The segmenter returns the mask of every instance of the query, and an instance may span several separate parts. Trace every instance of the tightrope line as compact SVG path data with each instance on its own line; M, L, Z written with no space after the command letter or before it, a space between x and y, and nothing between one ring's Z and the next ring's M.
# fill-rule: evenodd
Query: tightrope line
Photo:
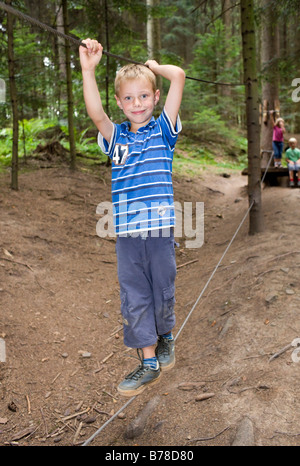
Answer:
M36 19L0 1L0 9L2 9L8 13L12 14L37 26L49 32L67 40L78 46L82 46L86 48L86 45L82 41L82 40L74 36L67 35L44 23L43 23ZM215 85L232 86L243 86L243 83L227 83L212 81L186 76L186 79L188 79ZM103 50L102 53L107 56L134 64L145 65L144 63L133 60L126 57L117 55L107 51Z
M221 264L224 258L235 239L237 235L256 201L252 200L245 214L237 228L228 245L225 250L206 283L198 297L184 321L181 326L174 339L176 341L195 309L197 305L214 276ZM126 402L119 410L98 429L95 433L82 444L82 446L86 446L90 444L94 438L98 436L104 428L118 416L123 410L133 402L138 395L135 395ZM267 152L272 152L270 157L266 168L263 176L261 180L261 185L263 183L271 162L274 154L273 151L264 151Z

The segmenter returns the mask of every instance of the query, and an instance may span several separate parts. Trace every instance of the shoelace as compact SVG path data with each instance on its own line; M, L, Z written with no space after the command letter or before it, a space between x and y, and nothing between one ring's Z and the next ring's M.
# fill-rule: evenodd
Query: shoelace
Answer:
M131 379L138 380L147 370L152 369L148 366L145 366L143 362L143 353L141 349L137 349L137 352L138 358L140 361L140 365L134 370L125 377L125 379Z
M169 354L169 340L165 338L161 337L159 337L159 345L157 348L157 354L160 355L164 355L164 356Z
M127 379L131 379L138 380L148 369L152 369L148 366L144 366L146 365L141 364L133 371L124 378Z

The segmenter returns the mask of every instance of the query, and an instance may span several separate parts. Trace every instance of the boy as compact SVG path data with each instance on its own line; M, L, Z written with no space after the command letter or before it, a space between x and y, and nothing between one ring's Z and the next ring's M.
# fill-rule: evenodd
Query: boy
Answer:
M115 80L116 102L123 111L128 121L119 125L113 124L104 111L95 78L95 68L101 59L103 47L97 41L88 39L83 41L88 48L80 47L79 51L82 70L84 97L88 113L99 131L98 142L103 152L112 158L112 198L114 210L114 223L117 236L116 249L125 345L137 349L142 363L119 384L118 391L125 396L133 396L142 392L147 385L156 382L159 378L162 370L168 370L175 365L175 351L172 330L175 324L174 301L176 268L173 229L175 222L172 181L172 159L176 141L182 126L178 115L186 76L182 69L171 65L160 65L154 60L147 61L145 65L127 65L118 72ZM155 84L155 75L160 75L171 81L163 112L156 121L152 115L160 96Z
M290 185L292 187L295 185L294 180L294 171L296 172L297 184L299 188L300 184L300 179L299 181L298 175L300 168L300 151L296 146L298 141L294 138L290 138L289 141L289 149L287 149L286 154L286 159L288 164Z

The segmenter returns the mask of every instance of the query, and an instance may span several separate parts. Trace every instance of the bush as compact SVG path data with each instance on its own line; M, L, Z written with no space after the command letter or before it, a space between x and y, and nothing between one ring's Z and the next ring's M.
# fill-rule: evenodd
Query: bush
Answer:
M218 142L224 142L228 144L237 138L236 130L228 127L218 114L211 108L205 108L199 112L195 112L193 120L184 122L185 131L190 137L199 139L203 141Z

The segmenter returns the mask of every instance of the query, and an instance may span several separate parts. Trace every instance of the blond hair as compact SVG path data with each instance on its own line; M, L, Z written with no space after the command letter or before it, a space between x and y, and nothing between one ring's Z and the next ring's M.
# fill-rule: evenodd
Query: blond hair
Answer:
M277 127L280 122L284 122L283 118L277 118L275 123L275 127L276 125Z
M297 139L293 137L291 138L290 138L288 142L290 143L294 143L297 144Z
M145 65L133 64L129 64L124 66L117 72L115 80L115 91L117 96L119 96L120 86L122 81L126 79L126 80L130 80L144 78L148 79L152 87L154 94L157 88L156 83L156 77L154 73Z

